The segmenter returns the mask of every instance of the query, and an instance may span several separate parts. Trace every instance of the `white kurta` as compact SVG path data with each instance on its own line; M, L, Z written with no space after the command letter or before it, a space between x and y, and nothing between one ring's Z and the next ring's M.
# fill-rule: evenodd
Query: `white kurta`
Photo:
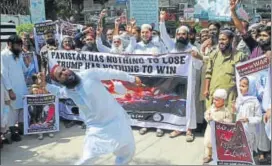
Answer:
M1 52L1 73L3 77L3 81L6 88L8 90L12 89L13 91L16 95L16 100L11 102L12 109L19 109L23 108L23 96L27 94L28 92L25 80L24 73L27 70L22 59L23 58L18 58L15 60L13 56L13 53L8 49L6 49Z
M197 125L196 118L196 105L195 107L196 95L195 89L196 83L196 74L197 70L200 70L202 66L202 61L193 57L191 58L190 59L190 66L188 74L187 84L186 113L186 121L187 119L186 129L196 129ZM168 34L166 30L165 24L164 22L160 22L160 30L161 38L168 49L172 53L176 53L180 52L175 48L175 41L172 40ZM184 52L188 52L192 50L199 52L197 48L189 43L185 49L184 48Z
M8 94L8 93L5 88L2 77L2 74L1 76L1 132L4 132L5 132L5 131L8 126L8 122L9 118L8 120L9 115L8 117L9 113L9 106L5 104L5 100L6 101L10 100ZM3 127L3 131L2 130Z
M84 152L82 160L85 160L98 157L98 156L118 151L122 148L129 145L130 149L123 149L126 150L122 153L133 155L135 147L134 139L132 131L130 125L130 120L127 114L123 108L118 103L114 98L107 90L101 82L101 80L109 80L114 79L119 80L128 81L132 83L135 82L135 77L127 74L127 73L115 70L105 69L91 69L78 73L78 74L81 79L81 83L72 90L71 89L63 88L61 90L65 95L72 99L79 108L81 114L83 115L85 123L87 126L86 136L84 146ZM47 85L48 90L53 94L58 95L57 92L60 92L60 88L53 85Z
M238 102L237 101L239 101L239 96L237 99L236 103L236 108L237 112L236 121L237 121L242 118L248 118L249 120L249 122L247 123L243 123L243 125L247 139L247 140L252 151L254 151L253 150L257 152L258 138L259 138L258 133L258 129L260 122L261 124L262 117L262 113L261 108L259 102L256 97L254 97L252 96L242 102Z
M157 43L155 43L151 41L150 42L146 44L142 41L137 43L135 37L131 37L130 40L130 44L128 46L127 50L129 53L136 54L146 54L151 55L149 54L156 55L165 53L165 50L162 46L161 48L161 43L155 42Z
M266 85L263 98L262 105L263 108L266 112L269 109L271 109L271 71L270 71L268 82L267 81ZM267 135L270 140L271 140L271 117L265 125L265 130Z
M211 117L213 121L220 122L231 123L232 121L232 115L228 109L224 107L220 108L221 109L216 109L214 105L212 105L205 113L204 117L205 119L208 123L205 131L204 138L204 146L207 147L212 147L211 138L211 127L209 123L210 120L208 119Z

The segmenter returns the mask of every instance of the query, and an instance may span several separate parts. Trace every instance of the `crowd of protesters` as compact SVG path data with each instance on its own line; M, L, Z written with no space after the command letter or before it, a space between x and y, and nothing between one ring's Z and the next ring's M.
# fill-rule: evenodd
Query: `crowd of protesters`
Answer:
M137 20L132 19L125 25L121 24L121 19L115 19L115 24L113 29L106 29L101 20L106 16L104 9L101 13L97 27L85 26L82 31L73 36L63 36L62 41L57 43L53 31L45 30L44 35L46 43L37 56L40 71L49 75L47 51L52 50L70 50L111 53L128 55L133 54L137 54L157 56L168 53L189 52L193 59L193 64L194 72L192 72L193 83L195 91L194 96L196 111L195 122L187 126L186 135L186 141L190 142L194 141L194 133L195 129L206 128L204 145L205 151L203 162L208 164L212 159L212 151L210 134L211 130L209 124L211 120L227 122L233 122L240 121L243 123L251 151L257 153L259 163L266 163L268 155L270 151L271 136L267 135L264 128L265 124L270 120L271 110L271 103L267 106L262 105L259 98L255 97L256 91L254 84L255 79L248 77L244 77L239 80L235 80L235 65L242 62L264 55L271 59L271 20L263 22L251 24L245 20L241 20L235 11L236 5L235 1L230 0L230 6L232 23L235 28L227 27L221 28L220 22L210 22L208 26L204 28L199 32L192 26L186 25L182 25L177 28L174 39L169 36L165 23L166 12L162 11L160 13L159 31L155 30L155 27L149 24L144 24L139 27L136 26ZM28 67L20 56L22 52L26 53L35 51L34 43L28 33L25 32L21 34L9 37L6 48L1 51L1 114L7 113L7 116L1 116L1 139L9 142L9 136L14 141L20 141L23 127L23 97L27 94L36 94L28 90L25 79L25 72ZM164 129L156 128L156 137L162 137L165 133ZM173 138L182 134L182 131L172 131L169 136ZM138 132L142 135L146 134L149 130L148 128L141 128ZM77 122L71 121L66 122L70 128ZM186 80L178 79L179 83L186 84ZM43 139L43 135L39 134L39 139ZM33 76L33 84L37 78ZM53 132L48 135L53 138ZM239 91L242 95L237 98ZM239 88L236 87L238 81ZM184 91L185 87L180 89ZM271 101L271 93L269 96Z

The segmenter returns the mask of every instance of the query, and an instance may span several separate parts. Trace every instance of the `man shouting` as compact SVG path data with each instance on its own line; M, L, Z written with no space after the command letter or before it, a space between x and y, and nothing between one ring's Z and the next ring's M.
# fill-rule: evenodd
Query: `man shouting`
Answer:
M57 65L56 65L51 68L50 73L51 79L63 86L63 88L50 84L46 84L46 89L57 96L60 92L73 100L78 107L87 127L84 144L83 155L76 165L91 164L100 156L105 154L114 153L116 156L115 164L120 165L124 165L128 164L134 155L135 147L134 139L129 120L125 111L117 102L111 94L107 90L101 82L103 80L111 80L113 79L127 81L141 85L141 80L137 77L131 76L124 72L108 69L94 69L86 70L77 74L70 70Z

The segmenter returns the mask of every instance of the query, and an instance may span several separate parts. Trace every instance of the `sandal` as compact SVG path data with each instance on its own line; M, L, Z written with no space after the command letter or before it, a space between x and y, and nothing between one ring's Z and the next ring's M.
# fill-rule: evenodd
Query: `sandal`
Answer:
M157 129L156 134L157 137L162 137L164 135L164 131L160 129Z
M147 133L147 128L142 128L139 130L139 134L142 135L143 135Z
M258 159L259 164L261 165L266 164L267 160L265 159L264 155L260 155Z
M174 138L182 134L182 132L180 131L175 131L171 132L169 137L172 138Z
M193 142L194 140L194 134L192 133L188 133L187 131L186 136L186 141L189 142Z
M212 161L212 158L210 157L205 157L203 160L204 165L206 163L208 163Z

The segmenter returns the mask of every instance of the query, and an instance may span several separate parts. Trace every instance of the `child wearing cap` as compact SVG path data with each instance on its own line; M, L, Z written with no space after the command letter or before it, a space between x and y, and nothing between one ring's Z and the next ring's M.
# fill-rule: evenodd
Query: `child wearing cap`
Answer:
M227 98L227 94L226 90L222 89L218 89L214 92L213 97L213 103L211 107L206 111L204 117L208 124L206 128L204 138L205 156L203 160L204 163L210 163L208 162L212 161L212 154L211 135L211 127L209 123L211 121L223 122L230 123L232 122L232 115L230 111L225 107L225 101Z

